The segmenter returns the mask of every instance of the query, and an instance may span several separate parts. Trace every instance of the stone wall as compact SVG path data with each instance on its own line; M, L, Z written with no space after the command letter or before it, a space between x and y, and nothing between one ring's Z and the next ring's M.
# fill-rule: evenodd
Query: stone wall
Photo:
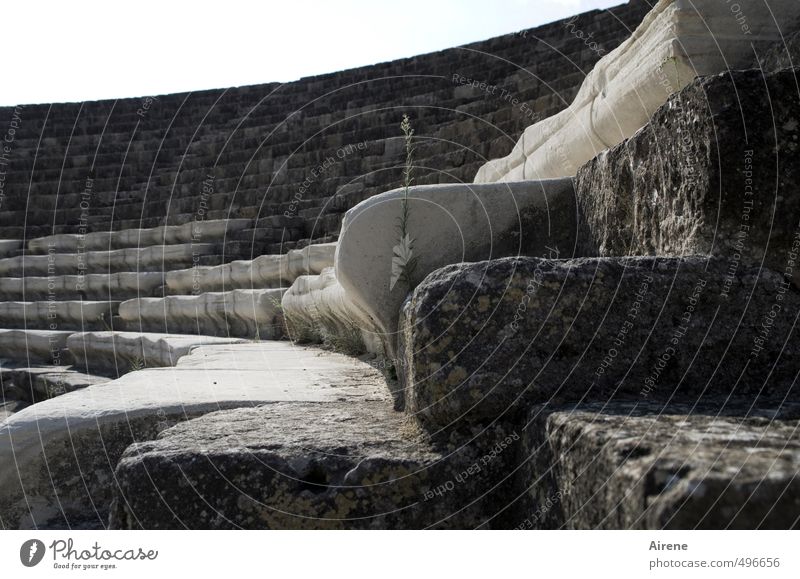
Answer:
M599 57L619 45L640 22L650 5L638 1L606 11L594 11L566 20L445 51L280 84L276 83L179 94L78 103L30 105L0 108L0 131L12 137L2 160L6 172L0 199L2 238L30 238L54 233L92 231L184 223L196 219L240 217L268 219L260 225L286 231L279 235L262 234L260 252L275 253L293 247L297 241L336 235L343 212L365 198L398 186L403 155L399 124L404 111L410 115L418 136L416 183L471 182L480 164L508 153L525 127L566 107Z

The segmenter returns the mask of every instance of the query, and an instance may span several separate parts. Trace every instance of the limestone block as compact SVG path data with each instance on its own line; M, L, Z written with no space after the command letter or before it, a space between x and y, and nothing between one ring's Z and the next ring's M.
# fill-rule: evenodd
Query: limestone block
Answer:
M218 338L216 344L198 347L175 368L152 368L130 373L119 379L38 403L12 415L0 428L0 509L0 519L4 528L52 528L57 527L104 528L108 523L109 508L116 484L113 469L130 443L147 441L179 421L217 410L287 402L348 404L366 399L386 399L385 385L376 381L377 373L365 364L344 356L295 346L288 342L268 342L224 345Z
M402 414L392 411L384 389L359 399L318 403L278 402L257 407L216 412L174 426L154 440L131 445L121 458L114 477L119 483L110 518L110 528L144 529L346 529L501 528L506 524L507 474L513 470L514 448L520 437L507 437L513 446L494 460L487 460L482 452L507 439L496 432L484 433L479 444L461 445L451 453L415 439ZM377 371L361 364L359 380L381 383L382 379ZM183 489L190 483L191 494Z
M763 264L798 282L794 270L797 249L800 177L796 160L800 135L800 103L795 72L791 70L766 75L757 70L739 71L698 79L658 110L644 130L587 163L577 174L576 190L587 233L581 239L592 243L582 253L593 255L671 255L706 254L724 257L734 271L742 264Z
M225 292L211 292L190 296L169 296L161 298L139 298L123 302L119 308L119 314L126 328L133 331L160 331L178 333L268 339L280 339L283 335L283 319L280 302L285 289L247 290L238 289Z
M474 181L478 183L573 176L579 167L602 151L619 143L642 127L671 94L680 90L697 76L711 75L748 64L753 60L754 47L781 41L781 31L776 23L775 14L780 14L781 22L791 22L800 15L800 4L795 0L757 0L744 6L745 24L739 21L730 4L716 0L660 0L628 39L598 62L585 79L574 101L566 110L528 127L509 155L486 163L478 172Z
M78 371L69 366L60 366L46 365L38 366L19 361L0 361L0 390L4 398L10 396L20 398L28 402L36 402L99 383L108 382L109 378Z
M798 339L794 319L800 307L800 296L779 273L756 267L743 268L731 275L725 261L699 257L679 258L588 258L569 260L513 259L449 266L431 274L417 289L404 309L402 373L407 407L429 432L443 433L497 420L512 420L530 404L563 401L603 401L622 397L644 401L707 395L780 396L790 391L800 367L800 354L785 345Z
M288 287L298 275L319 274L324 268L332 266L336 247L335 242L325 244L313 244L298 250L290 250L287 254L275 255L263 255L251 260L240 260L217 266L203 266L168 272L165 276L168 293L179 294L224 291L235 289L256 289Z
M71 364L72 356L67 350L67 338L73 333L72 331L52 330L0 329L0 350L3 358L52 363L56 365L63 364Z
M170 267L184 267L192 264L195 258L216 253L216 246L212 244L200 243L179 245L164 245L103 251L90 251L74 253L53 253L46 255L29 255L0 259L0 275L7 276L40 275L57 275L62 274L116 272L121 271L155 271Z
M413 187L409 190L407 231L413 240L412 258L416 260L410 285L401 279L392 286L394 254L399 243L398 225L402 211L403 189L398 189L371 197L346 213L336 257L335 275L356 311L363 312L368 322L364 330L374 333L384 342L387 353L394 352L399 310L408 293L430 272L449 264L515 255L572 256L576 242L577 219L575 198L571 179L519 183L430 185Z
M721 398L716 401L669 404L612 402L555 407L537 406L530 411L525 443L528 467L530 506L519 528L618 529L795 529L800 508L800 481L796 475L800 468L800 406L795 402Z
M239 339L193 335L128 332L106 332L86 332L72 333L66 341L67 346L74 357L76 367L87 371L114 372L121 374L144 367L167 367L175 365L179 358L188 354L197 346L209 344L222 344L243 342Z
M12 400L8 401L0 401L0 425L9 417L15 413L23 409L28 406L28 403L18 400Z
M282 297L282 308L289 325L289 339L302 341L309 340L320 342L331 341L340 343L350 340L350 344L341 344L352 354L359 354L367 351L377 354L384 354L380 337L369 331L369 319L349 299L341 285L337 282L333 268L327 268L319 275L300 275Z
M164 284L164 275L160 272L119 272L117 273L102 273L79 275L52 275L47 277L28 275L24 277L0 277L0 297L9 301L26 300L67 299L69 300L82 298L90 300L131 298L140 295L149 297Z
M18 327L57 330L69 330L102 329L111 322L111 317L116 314L119 302L107 301L52 301L24 302L13 301L7 302L0 302L0 327Z
M23 240L7 239L0 239L0 258L5 257L16 255L23 247Z
M99 251L126 248L133 248L160 245L223 241L228 233L252 226L252 219L230 219L224 220L191 221L180 225L168 225L143 229L127 229L119 231L104 231L90 232L83 235L77 234L60 234L29 240L28 251L33 254L44 254L49 252L70 253L81 251Z

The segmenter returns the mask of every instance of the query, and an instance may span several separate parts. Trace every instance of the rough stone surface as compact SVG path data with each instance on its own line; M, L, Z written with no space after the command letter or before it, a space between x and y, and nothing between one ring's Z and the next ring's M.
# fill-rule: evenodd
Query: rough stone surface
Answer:
M14 301L0 302L0 327L9 328L22 328L60 330L95 330L104 329L116 313L120 302L106 301L56 301L54 293L50 301L24 302Z
M13 277L28 275L46 276L55 274L106 273L125 271L161 271L166 268L190 267L204 260L218 261L220 254L215 244L201 243L166 245L129 248L105 251L91 251L71 253L53 253L46 255L29 255L0 259L0 275Z
M790 390L800 366L800 360L791 344L797 339L795 322L800 308L800 296L779 273L747 267L728 279L726 264L716 259L644 258L589 258L557 261L532 258L508 259L446 267L430 275L416 290L404 311L402 372L408 409L432 432L501 419L508 420L529 404L553 401L606 400L615 397L666 400L673 396L720 394L780 394Z
M471 528L479 526L499 511L506 496L501 482L515 454L513 446L519 446L519 435L506 439L498 429L481 434L477 440L454 449L437 450L415 436L416 431L403 415L393 411L385 387L379 394L356 401L317 404L282 402L254 408L217 412L163 431L157 440L133 445L126 450L115 473L120 486L111 515L111 528L136 528L364 529ZM486 458L486 450L503 440L506 455ZM498 516L493 526L508 524Z
M37 330L15 329L0 329L0 350L3 358L8 358L27 361L51 363L55 365L70 364L73 359L67 348L67 339L74 332L67 330Z
M139 297L150 297L164 285L164 274L160 272L137 272L102 273L79 275L62 275L36 276L27 274L23 277L0 277L0 299L11 301L34 301L47 300L55 296L60 300L121 300Z
M0 391L3 397L23 400L30 403L38 402L95 384L108 382L109 378L81 372L69 366L35 366L3 361L0 364Z
M518 528L627 529L786 529L800 526L800 406L795 402L719 398L715 403L705 400L688 404L618 403L553 407L543 406L532 409L526 426L525 452L530 455L528 515Z
M120 231L101 231L84 234L60 234L33 239L28 244L29 253L44 254L50 252L64 253L82 251L98 251L163 245L221 241L237 230L252 227L252 219L228 219L226 220L196 220L180 225L171 225L145 229L128 229Z
M134 442L151 440L161 431L180 421L216 410L286 402L351 404L375 397L385 399L388 395L378 372L351 358L308 348L295 347L285 342L265 342L256 344L233 344L198 347L172 368L148 369L130 373L119 379L38 403L12 415L0 429L0 528L102 528L108 524L108 511L116 483L114 469L125 448Z
M650 123L627 141L595 158L579 170L576 187L583 220L589 232L581 238L591 243L582 253L590 255L672 255L709 254L725 257L734 271L743 263L761 264L792 275L798 247L800 199L795 193L800 185L800 171L796 162L800 135L800 100L795 73L791 70L763 76L760 71L739 71L697 80L657 111Z
M283 296L281 304L286 320L289 338L296 341L327 342L346 350L354 355L366 352L381 355L385 354L383 340L371 330L370 318L353 303L337 280L333 268L328 268L318 275L299 276Z

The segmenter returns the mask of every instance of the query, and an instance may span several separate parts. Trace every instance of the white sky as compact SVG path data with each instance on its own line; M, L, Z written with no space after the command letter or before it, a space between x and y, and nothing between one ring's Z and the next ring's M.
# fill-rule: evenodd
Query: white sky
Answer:
M309 0L258 1L224 0L211 1L142 0L130 3L118 0L37 2L30 0L4 0L0 5L0 105L74 101L162 94L174 92L283 81L430 52L525 29L592 9L620 5L627 0L409 0L386 2L379 0L334 0L313 2Z

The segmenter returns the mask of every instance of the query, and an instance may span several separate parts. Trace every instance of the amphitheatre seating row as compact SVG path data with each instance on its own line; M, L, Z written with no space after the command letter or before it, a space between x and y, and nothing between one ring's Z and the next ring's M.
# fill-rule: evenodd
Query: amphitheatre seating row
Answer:
M284 289L299 275L318 273L333 264L335 243L312 245L275 255L260 255L254 259L231 260L221 254L229 234L252 227L253 220L239 219L113 232L98 232L85 235L63 234L29 240L24 250L11 249L0 260L0 339L3 400L17 399L32 403L115 378L130 371L148 367L171 366L198 345L283 338L284 326L280 302Z

